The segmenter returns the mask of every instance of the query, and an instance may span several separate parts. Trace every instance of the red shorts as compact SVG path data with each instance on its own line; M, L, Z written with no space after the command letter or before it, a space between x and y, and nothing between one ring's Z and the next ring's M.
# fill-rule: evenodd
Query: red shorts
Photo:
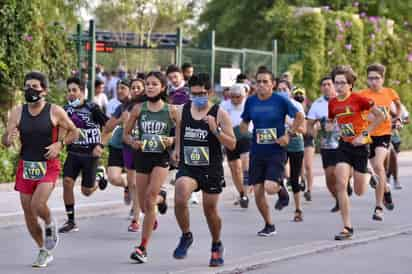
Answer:
M23 160L19 160L17 169L16 173L16 177L15 190L25 194L33 194L35 191L37 186L42 183L55 183L59 177L61 169L60 160L58 159L47 160L47 169L46 173L44 177L38 180L29 180L23 178Z

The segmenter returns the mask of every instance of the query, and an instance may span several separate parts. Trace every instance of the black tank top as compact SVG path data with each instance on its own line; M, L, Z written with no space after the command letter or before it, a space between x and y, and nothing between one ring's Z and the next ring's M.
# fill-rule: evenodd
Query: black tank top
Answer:
M21 144L22 144L20 155L22 160L29 161L48 161L43 155L47 152L46 147L57 141L58 133L57 127L53 127L50 110L51 110L51 104L47 103L42 110L37 116L32 116L29 111L27 103L23 107L19 127Z
M218 171L222 169L223 158L222 147L218 139L210 130L208 125L205 121L192 119L191 110L191 102L189 102L184 105L182 115L181 129L180 142L181 146L180 151L180 163L183 167L196 169L203 173L209 173L214 170ZM185 163L185 156L184 147L208 147L209 153L209 166L190 166ZM213 105L207 114L216 117L219 109L219 105Z

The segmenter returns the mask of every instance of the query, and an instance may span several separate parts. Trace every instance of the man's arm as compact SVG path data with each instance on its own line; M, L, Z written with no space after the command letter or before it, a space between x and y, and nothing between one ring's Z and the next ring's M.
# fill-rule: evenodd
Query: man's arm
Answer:
M304 133L305 131L305 118L304 113L300 112L297 112L295 116L295 118L293 122L292 129L293 132Z
M180 154L181 144L180 140L181 132L181 127L182 115L183 107L179 107L176 109L175 132L175 148L172 154L172 158L178 165L180 158L179 160Z
M384 114L382 112L377 106L373 106L370 111L374 116L374 118L371 123L370 122L366 130L369 134L371 132L383 122L384 122L385 118Z
M18 135L18 128L17 130L19 120L20 120L22 108L21 106L17 106L12 109L8 118L8 120L6 130L2 137L2 144L7 147L10 147Z
M222 109L219 109L217 116L217 124L221 129L220 133L218 133L217 128L214 131L212 127L211 130L213 132L220 142L222 144L227 148L230 150L234 150L236 146L236 139L233 130L232 124L228 113ZM209 125L210 127L210 122Z

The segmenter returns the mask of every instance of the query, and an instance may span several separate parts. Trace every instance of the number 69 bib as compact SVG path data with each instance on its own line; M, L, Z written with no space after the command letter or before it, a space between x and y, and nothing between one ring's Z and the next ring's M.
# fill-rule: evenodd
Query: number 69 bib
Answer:
M39 180L45 177L45 176L47 172L47 162L24 161L23 161L23 179L30 180Z
M141 139L142 143L142 152L157 153L162 153L166 150L166 146L162 138L162 136L153 134L143 134Z
M184 149L184 161L186 165L193 166L208 166L209 164L209 147L203 146L185 146Z
M275 128L266 128L262 129L256 129L256 136L257 140L256 143L259 144L275 144L277 139L277 129Z

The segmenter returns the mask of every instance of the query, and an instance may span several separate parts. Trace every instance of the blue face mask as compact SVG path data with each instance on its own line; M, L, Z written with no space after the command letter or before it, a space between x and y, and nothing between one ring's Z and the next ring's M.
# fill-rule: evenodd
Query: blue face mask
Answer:
M289 93L286 91L278 91L280 90L276 91L277 94L287 99L289 99Z
M208 102L208 96L192 96L192 101L195 106L196 107L200 109L201 109L207 106Z
M74 101L69 101L69 102L68 104L72 107L76 107L80 106L81 102L80 99L76 98L78 99L72 100Z

